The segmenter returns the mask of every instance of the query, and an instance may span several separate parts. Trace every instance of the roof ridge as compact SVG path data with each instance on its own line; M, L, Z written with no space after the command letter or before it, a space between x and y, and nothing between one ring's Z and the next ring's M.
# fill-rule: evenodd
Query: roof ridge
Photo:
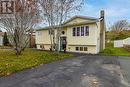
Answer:
M76 15L72 17L82 17L87 18L98 19L98 18L90 16L80 15Z

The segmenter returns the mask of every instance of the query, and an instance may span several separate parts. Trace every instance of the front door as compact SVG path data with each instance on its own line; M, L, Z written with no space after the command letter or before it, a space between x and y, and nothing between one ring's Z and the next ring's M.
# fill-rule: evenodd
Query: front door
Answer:
M63 49L66 49L67 42L66 37L61 37L60 40L60 50L63 51L65 50Z

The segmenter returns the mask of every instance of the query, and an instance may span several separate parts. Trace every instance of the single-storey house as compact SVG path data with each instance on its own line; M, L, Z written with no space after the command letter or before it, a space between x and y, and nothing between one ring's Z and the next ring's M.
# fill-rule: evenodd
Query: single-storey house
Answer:
M70 52L87 53L92 54L96 54L103 50L105 47L105 28L104 11L101 11L100 13L100 17L98 18L89 17L85 16L75 16L68 20L64 23L63 24L63 29L61 30L60 43L59 41L60 46L60 50L63 51L63 45L64 41L66 41L65 48L66 46L66 51ZM42 29L37 29L36 32L36 43L37 49L49 50L51 46L50 37L49 27L46 27ZM57 29L55 29L55 32L57 32Z
M114 40L114 47L116 48L120 48L126 46L130 46L130 37L128 37L128 38L120 40Z

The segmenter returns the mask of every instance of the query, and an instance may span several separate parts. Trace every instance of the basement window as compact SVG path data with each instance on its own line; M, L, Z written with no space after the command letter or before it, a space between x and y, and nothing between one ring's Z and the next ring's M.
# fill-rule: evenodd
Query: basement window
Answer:
M78 51L79 51L79 47L76 47L75 50Z
M88 48L86 47L84 47L84 51L88 51Z
M80 51L83 51L83 47L80 47Z

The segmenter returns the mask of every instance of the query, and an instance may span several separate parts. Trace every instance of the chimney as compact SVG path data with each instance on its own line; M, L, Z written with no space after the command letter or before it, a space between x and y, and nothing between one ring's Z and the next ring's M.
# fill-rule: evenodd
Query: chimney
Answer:
M105 19L104 18L105 13L104 10L101 10L100 13L100 18L101 18Z
M105 14L104 10L101 10L100 13L100 51L103 51L105 48L105 27L106 29L105 24Z

